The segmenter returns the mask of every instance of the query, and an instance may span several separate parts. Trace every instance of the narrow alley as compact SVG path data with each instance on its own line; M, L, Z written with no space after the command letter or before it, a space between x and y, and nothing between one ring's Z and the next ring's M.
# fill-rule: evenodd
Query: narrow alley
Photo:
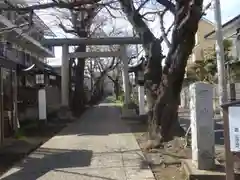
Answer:
M91 108L77 121L71 124L32 153L20 163L11 168L11 169L0 177L1 180L56 180L77 180L155 180L153 174L146 163L144 165L144 157L134 136L131 132L129 128L120 117L120 109L112 104L105 102Z

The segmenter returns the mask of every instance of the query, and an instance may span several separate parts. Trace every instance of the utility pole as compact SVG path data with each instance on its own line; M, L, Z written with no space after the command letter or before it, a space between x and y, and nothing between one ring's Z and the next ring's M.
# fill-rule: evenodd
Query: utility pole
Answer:
M221 13L220 4L220 0L213 0L214 12L215 22L216 40L216 47L217 61L218 79L219 100L220 105L226 102L227 100L227 88L225 72L225 63L224 52L223 39L222 30Z
M219 97L219 101L220 105L222 105L227 102L227 88L225 72L225 63L224 52L223 41L222 30L221 15L220 4L220 0L213 0L214 9L214 13L216 26L216 47L217 61L218 79ZM222 118L223 116L224 126L224 136L225 152L226 166L225 164L226 170L226 180L234 180L234 172L233 155L230 149L229 121L229 117L228 110L222 108L221 113Z

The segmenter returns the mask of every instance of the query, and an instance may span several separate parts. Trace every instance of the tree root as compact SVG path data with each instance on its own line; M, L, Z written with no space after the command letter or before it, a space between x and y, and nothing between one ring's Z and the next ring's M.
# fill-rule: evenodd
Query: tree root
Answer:
M144 144L143 149L143 150L147 152L152 150L153 149L157 149L164 148L164 146L162 142L158 139L159 140L156 139L154 140L149 140Z

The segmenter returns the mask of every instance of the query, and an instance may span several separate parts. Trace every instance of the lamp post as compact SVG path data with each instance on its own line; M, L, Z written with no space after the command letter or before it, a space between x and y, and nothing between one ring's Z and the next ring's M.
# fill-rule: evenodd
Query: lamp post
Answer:
M145 104L144 97L145 93L144 86L144 73L142 69L140 69L137 73L137 79L138 89L138 93L139 109L139 115L144 115L145 113Z
M44 74L42 73L37 73L36 76L36 84L40 86L43 86L44 84Z
M44 86L45 82L45 77L44 73L40 73L36 74L36 86L37 84L39 88L38 93L38 110L39 120L44 121L48 120L47 119L46 106L46 95L45 84Z
M133 67L128 71L133 72L134 72L135 76L135 84L138 85L138 94L139 110L139 115L145 115L145 102L144 97L145 93L144 86L144 69L145 63L144 65L145 60L142 56L141 61L141 63L135 67Z

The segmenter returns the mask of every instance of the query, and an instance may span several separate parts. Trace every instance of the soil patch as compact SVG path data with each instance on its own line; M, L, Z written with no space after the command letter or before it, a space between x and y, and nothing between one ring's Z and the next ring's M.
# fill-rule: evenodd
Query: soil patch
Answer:
M184 144L185 144L184 140L180 138L176 138L163 146L165 147L161 149L154 149L149 152L144 151L144 145L146 141L147 137L147 133L146 132L147 128L147 124L143 121L131 120L124 120L131 128L131 130L134 134L140 146L147 161L155 176L156 180L185 180L186 176L184 170L181 166L181 159L184 159L191 158L191 149L189 148L184 148Z

